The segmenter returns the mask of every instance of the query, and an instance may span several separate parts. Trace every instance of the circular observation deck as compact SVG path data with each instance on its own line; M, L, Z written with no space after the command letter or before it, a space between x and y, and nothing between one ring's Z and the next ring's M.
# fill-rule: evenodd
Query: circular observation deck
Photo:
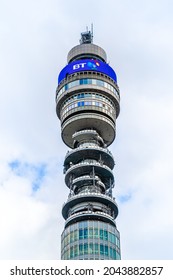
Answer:
M71 148L73 148L73 140L72 136L75 132L86 129L92 129L96 130L103 139L105 144L108 146L114 141L115 135L115 123L107 117L101 114L100 114L93 112L85 112L83 111L79 114L77 114L68 118L62 125L62 138L66 145L70 147Z
M95 143L95 145L102 147L104 147L104 142L103 140L95 130L91 129L90 130L84 129L86 130L79 131L77 132L72 136L74 140L74 148L79 147L79 146L83 147L84 142L85 144L85 146L90 144Z
M86 192L86 188L88 188L91 194L92 193L98 192L101 193L105 192L105 186L103 182L102 182L98 176L95 176L85 175L76 178L72 180L72 188L75 194L82 193L83 193L83 189L85 188L85 192Z
M100 47L96 45L91 43L92 44L81 44L74 47L69 51L67 58L67 62L69 63L73 61L82 59L91 58L100 60L104 62L108 61L107 60L106 52Z
M65 228L71 224L81 221L90 220L96 220L105 222L109 223L114 226L116 227L115 218L110 215L106 213L99 211L93 212L89 210L88 210L78 213L74 214L67 218L65 222Z
M90 193L86 192L86 193L79 194L77 195L71 196L63 206L62 209L62 214L64 219L68 219L68 215L69 209L75 206L80 203L85 202L96 202L101 203L107 207L109 206L114 213L114 220L118 215L118 207L114 199L111 197L110 196L98 193Z
M70 165L70 163L76 164L83 159L93 159L99 161L97 162L102 161L104 165L108 166L111 169L113 169L115 164L114 161L113 155L110 153L108 149L102 148L96 145L94 145L88 144L88 148L85 144L85 146L79 145L81 146L77 148L72 150L66 154L65 160L64 163L64 167L69 167Z
M70 188L70 180L72 175L73 177L73 179L84 176L85 175L92 174L93 172L93 167L94 169L95 175L98 176L105 186L107 190L108 189L110 188L110 181L112 185L114 182L114 177L112 171L108 166L100 164L100 163L91 160L87 162L81 162L77 164L71 166L66 172L65 177L65 181L66 185Z

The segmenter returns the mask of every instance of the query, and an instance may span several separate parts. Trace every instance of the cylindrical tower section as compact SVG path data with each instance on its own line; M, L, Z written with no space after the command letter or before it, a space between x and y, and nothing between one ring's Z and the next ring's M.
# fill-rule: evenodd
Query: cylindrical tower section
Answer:
M72 48L69 52L67 58L67 62L70 63L77 60L84 59L90 59L91 57L94 59L99 60L104 62L108 61L107 60L106 52L100 47L94 44L90 43L91 44L84 44L78 45Z
M114 186L114 177L113 173L114 159L107 147L114 141L116 134L116 118L118 117L120 109L120 97L116 74L114 70L106 63L107 59L105 51L98 46L92 43L92 35L90 31L81 34L81 44L71 49L67 58L68 64L61 71L58 78L58 86L56 92L56 109L57 115L61 122L62 138L65 144L72 149L67 154L64 161L65 184L69 189L69 196L66 203L62 206L62 214L65 221L65 227L62 234L61 255L61 259L120 259L120 237L116 225L115 220L118 214L118 207L112 194L112 190Z

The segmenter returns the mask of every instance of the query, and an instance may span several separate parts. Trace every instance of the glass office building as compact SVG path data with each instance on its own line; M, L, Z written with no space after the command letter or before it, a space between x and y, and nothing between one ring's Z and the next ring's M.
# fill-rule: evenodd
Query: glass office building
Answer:
M114 157L108 148L115 138L116 132L116 118L118 117L120 109L120 97L116 74L114 70L107 63L106 53L103 49L92 42L93 37L92 32L88 31L81 34L80 44L71 49L67 57L67 64L61 71L58 78L58 86L56 92L56 109L57 115L61 122L62 138L64 142L70 149L65 156L64 165L65 183L69 190L69 195L62 208L62 214L65 221L65 226L61 238L61 259L68 260L102 260L107 259L118 260L121 258L120 247L120 236L116 226L116 218L118 214L118 208L112 190L114 186L114 177L113 172L114 164Z

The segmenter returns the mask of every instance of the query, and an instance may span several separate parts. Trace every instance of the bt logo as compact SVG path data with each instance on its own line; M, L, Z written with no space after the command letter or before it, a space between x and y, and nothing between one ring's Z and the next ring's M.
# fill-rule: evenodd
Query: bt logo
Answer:
M100 63L97 61L91 61L87 62L83 62L78 64L73 65L73 70L76 70L82 68L88 68L92 70L96 70L99 65L100 67Z
M87 63L85 62L86 63L81 63L73 65L73 70L75 70L80 68L84 68Z

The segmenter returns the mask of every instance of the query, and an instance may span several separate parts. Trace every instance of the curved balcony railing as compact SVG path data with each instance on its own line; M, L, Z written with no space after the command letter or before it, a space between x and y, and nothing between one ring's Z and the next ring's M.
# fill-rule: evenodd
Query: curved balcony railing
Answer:
M101 179L97 176L92 177L88 175L84 175L86 176L81 176L74 179L73 178L72 184L74 184L79 181L84 180L96 180L94 181L99 180Z
M63 131L67 125L71 124L72 120L73 122L83 118L86 118L88 116L91 118L97 118L99 120L103 121L108 124L115 130L115 122L114 122L106 116L95 113L85 113L85 115L82 114L82 117L81 114L73 116L64 121L61 126L61 130Z
M105 184L102 182L101 181L99 177L97 176L92 177L88 175L84 175L86 176L81 176L74 179L73 178L72 185L76 184L81 181L86 181L84 180L89 181L97 181L96 184L98 184L102 187L105 188Z
M74 169L79 168L85 166L98 166L103 168L107 170L112 174L112 170L106 165L105 165L93 160L89 160L87 161L81 162L77 164L74 164L73 166L73 164L67 169L65 174L67 175L67 173L69 173Z
M88 149L94 149L105 152L106 153L113 158L114 161L114 159L113 154L106 148L98 147L100 146L96 145L89 144L87 147L86 144L81 144L80 147L74 149L69 151L67 151L67 153L65 157L65 161L67 157L68 159L69 155L70 155L74 153L83 149L83 150Z
M68 198L67 202L64 203L62 209L62 214L65 220L72 216L76 214L80 216L80 213L85 213L85 211L90 211L88 212L93 214L91 215L95 215L95 213L103 213L113 217L114 219L117 217L118 213L118 207L116 201L115 203L115 198L109 196L105 194L97 193L89 193L85 192L80 194L75 195ZM102 205L102 210L98 209L93 209L95 208L94 206L96 202ZM80 207L80 211L78 211L76 207L79 203L84 203L82 209ZM89 209L84 209L87 207ZM90 208L90 204L91 202L91 206ZM87 205L85 204L88 203ZM74 208L75 205L75 210Z
M64 203L62 208L65 207L63 206L73 200L84 197L88 197L92 196L96 197L100 198L98 197L108 200L114 204L118 207L116 201L115 203L115 198L110 196L106 194L102 194L98 192L97 194L97 192L93 193L89 192L83 192L83 193L75 195L70 195L67 201L67 202Z
M105 184L106 188L109 188L110 186L110 182L111 184L114 182L114 178L112 170L107 166L96 161L90 160L88 162L86 161L70 166L70 168L66 171L65 172L65 182L67 186L69 185L70 173L76 177L80 177L85 171L85 173L89 173L92 172L92 168L94 167L95 173L99 173L99 175L103 183Z
M85 135L86 139L88 139L88 141L91 137L92 135L92 140L94 140L100 142L101 145L104 145L104 142L102 138L97 132L96 130L90 129L91 130L87 129L83 129L85 130L78 131L73 134L72 138L80 141L81 140L80 137L84 135Z
M100 217L108 219L112 224L113 222L113 225L116 225L114 219L115 221L115 218L108 214L100 211L96 211L96 212L89 210L85 210L87 211L82 211L78 213L73 214L69 217L66 219L65 226L76 218L80 219L81 218L86 215L86 216L91 215Z
M73 134L73 138L77 137L79 135L83 135L84 133L87 134L92 134L96 136L98 135L97 131L93 129L83 129L85 130L78 131Z

